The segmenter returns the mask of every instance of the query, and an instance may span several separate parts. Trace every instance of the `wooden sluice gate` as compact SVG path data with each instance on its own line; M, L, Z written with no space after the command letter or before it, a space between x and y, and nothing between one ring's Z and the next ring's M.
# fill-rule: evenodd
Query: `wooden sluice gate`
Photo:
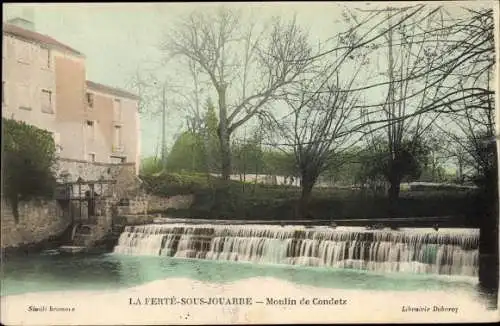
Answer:
M68 245L59 247L61 252L72 253L84 252L91 246L104 230L111 229L113 221L111 214L112 213L107 206L113 197L116 180L111 180L102 178L97 180L84 180L79 177L76 181L62 183L59 187L56 199L60 202L71 220L70 226L71 232L68 240Z

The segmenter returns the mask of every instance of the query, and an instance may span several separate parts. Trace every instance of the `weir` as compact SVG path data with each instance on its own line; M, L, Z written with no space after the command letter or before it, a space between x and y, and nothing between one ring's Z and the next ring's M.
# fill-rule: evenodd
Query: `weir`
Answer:
M394 230L388 229L370 230L360 227L335 227L319 226L315 227L264 225L228 225L171 223L134 226L127 226L121 235L113 253L132 255L151 255L184 258L236 261L267 264L283 264L368 270L380 272L399 272L456 275L477 277L479 265L479 229L441 229L413 228Z

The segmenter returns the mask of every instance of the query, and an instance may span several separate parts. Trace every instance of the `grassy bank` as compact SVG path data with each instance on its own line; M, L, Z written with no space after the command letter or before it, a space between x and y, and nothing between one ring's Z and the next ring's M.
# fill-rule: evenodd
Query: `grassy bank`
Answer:
M159 176L144 178L146 189L153 194L163 196L170 196L184 194L192 194L196 197L193 205L188 209L169 209L163 212L151 212L155 213L165 213L174 217L211 218L261 220L283 220L296 218L296 209L300 194L300 188L288 186L255 184L236 181L229 181L227 198L222 205L215 206L215 191L223 185L221 180L201 174L167 174ZM389 203L385 196L356 189L344 188L318 188L313 190L310 206L310 219L376 219L388 217ZM469 190L451 189L436 190L402 191L396 207L396 217L437 217L452 216L460 226L475 226L474 211L475 194Z

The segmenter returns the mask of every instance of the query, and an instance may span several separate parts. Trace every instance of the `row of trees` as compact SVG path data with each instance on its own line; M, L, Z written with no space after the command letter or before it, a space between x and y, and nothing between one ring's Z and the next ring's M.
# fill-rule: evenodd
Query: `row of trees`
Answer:
M151 175L160 172L164 169L170 172L191 172L220 174L221 168L218 159L220 152L216 133L210 133L208 143L202 133L191 130L180 133L168 154L164 165L160 157L149 157L143 160L142 169L142 174ZM378 186L385 180L384 172L387 164L384 139L380 139L372 144L364 147L356 146L350 148L341 154L337 153L329 160L337 162L321 172L320 177L338 185L368 187L376 191ZM297 166L293 152L288 152L261 145L264 141L258 131L253 133L243 141L233 140L231 148L232 174L239 174L242 180L249 174L256 174L277 175L287 177L293 176L298 181L301 174ZM432 147L432 138L425 143L420 143L418 150L407 150L408 159L404 181L448 182L463 183L465 179L459 175L448 172L443 164L446 153L442 148ZM212 120L217 122L217 117Z
M388 194L392 203L397 201L402 180L420 177L425 166L436 172L440 162L456 159L460 175L464 175L468 166L480 180L496 174L496 148L494 144L494 92L492 79L494 66L493 10L489 8L475 9L418 4L406 6L343 10L343 29L318 46L313 46L309 36L295 19L272 18L267 24L259 25L245 21L240 13L220 6L216 11L196 11L178 24L162 44L162 51L169 60L177 60L185 65L194 85L183 98L187 107L196 108L188 114L189 130L180 137L170 152L172 162L176 162L177 147L202 145L201 157L207 172L219 167L224 180L248 162L241 157L252 155L255 145L274 148L293 155L295 168L302 182L302 195L300 214L305 215L311 191L319 176L327 171L338 171L355 157L359 160L365 177L384 180L389 186ZM202 89L217 100L215 105L208 105L205 117L201 112ZM242 138L241 131L252 125L258 125L258 136ZM355 154L353 148L362 149Z

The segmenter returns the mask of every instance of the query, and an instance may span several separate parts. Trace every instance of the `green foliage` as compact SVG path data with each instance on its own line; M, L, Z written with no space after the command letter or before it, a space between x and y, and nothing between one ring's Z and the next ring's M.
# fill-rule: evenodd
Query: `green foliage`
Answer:
M141 163L140 174L143 175L151 175L156 174L162 171L162 163L161 158L155 157L148 157L143 159Z
M244 191L240 181L233 181L225 182L219 178L207 178L207 174L199 173L167 173L159 175L144 177L146 188L150 193L162 196L167 196L193 194L195 198L192 206L185 210L167 209L166 213L172 216L188 218L199 218L258 219L280 220L293 218L296 203L301 195L301 189L297 187L288 187L280 185L270 185L260 184L252 185L253 191ZM384 196L372 195L362 195L359 190L331 188L333 189L312 189L311 208L312 216L319 219L340 218L387 218L388 200ZM399 217L413 216L448 216L452 215L461 216L471 207L471 197L466 191L445 190L422 192L405 192L398 204ZM224 184L227 188L232 201L227 200L223 201L221 206L214 207L214 194L218 186Z
M351 185L356 184L363 168L361 157L362 149L357 147L352 147L345 151L333 154L329 161L329 165L322 174L321 176L334 181L338 185Z
M217 116L215 107L209 97L206 103L206 109L203 126L200 130L183 132L176 140L167 158L166 171L186 174L188 173L219 173L221 170L221 160L222 156L219 136L218 132L219 126L219 121ZM232 144L231 156L233 173L287 175L298 175L293 154L274 150L261 150L259 135L255 134L250 140L241 144L235 143ZM156 162L151 159L143 163L143 174L149 174L145 171L149 171L160 172L155 166Z
M394 178L399 182L409 182L418 180L424 168L427 164L429 151L425 143L421 140L402 140L401 147L398 152L394 155L389 151L389 147L386 141L382 140L378 140L371 145L363 149L360 153L361 168L359 172L358 179L362 182L371 182L383 179L389 181Z
M472 157L473 164L475 165L476 174L476 178L483 178L492 172L492 170L496 169L497 163L496 143L491 140L493 136L492 134L486 131L478 131L476 135L472 135L468 137L466 144L467 151L469 152Z
M466 145L474 163L475 167L475 175L472 176L472 179L479 187L493 191L494 188L497 187L498 173L498 168L497 149L496 142L492 140L492 136L485 132L479 132L476 137L469 137Z
M205 163L206 167L205 171L209 172L216 173L221 169L220 159L222 154L221 153L220 142L218 134L218 128L219 122L216 114L215 107L212 102L210 98L209 98L206 105L207 107L204 119L205 124L205 128L203 132L203 148L205 156Z
M162 173L154 175L146 175L142 176L142 179L145 184L145 188L149 193L161 196L168 196L190 194L195 193L203 189L207 189L212 187L212 183L209 181L209 177L203 173L190 173L182 172L180 173Z
M172 172L177 172L188 171L201 172L205 171L206 164L203 146L203 140L200 135L190 131L186 131L179 136L173 146L167 158L166 169Z
M3 151L3 193L10 201L12 205L14 216L18 218L18 212L17 208L19 200L27 200L35 198L50 198L53 196L56 184L53 168L56 161L56 147L51 133L28 124L10 119L2 119L3 125L3 142L4 146Z
M422 172L419 178L418 177L418 181L427 182L435 182L439 183L444 182L451 182L455 180L455 175L447 172L444 167L440 166L437 166L433 168L431 165L427 165L423 167Z
M264 171L265 174L275 175L292 176L297 176L299 175L294 155L293 153L286 153L281 151L273 150L267 150L263 151Z
M205 117L205 125L207 130L209 134L210 135L216 138L217 138L218 131L217 133L219 122L215 111L215 107L213 104L212 100L209 98L207 101L206 108L207 106Z
M260 141L256 137L245 143L241 144L233 144L232 148L232 152L233 172L243 174L243 173L248 174L262 174L264 166L263 153L260 146Z
M174 144L167 158L166 169L170 172L218 172L220 169L220 143L218 137L218 121L214 106L209 98L207 105L204 121L204 126L199 130L194 130L186 131L179 135Z

